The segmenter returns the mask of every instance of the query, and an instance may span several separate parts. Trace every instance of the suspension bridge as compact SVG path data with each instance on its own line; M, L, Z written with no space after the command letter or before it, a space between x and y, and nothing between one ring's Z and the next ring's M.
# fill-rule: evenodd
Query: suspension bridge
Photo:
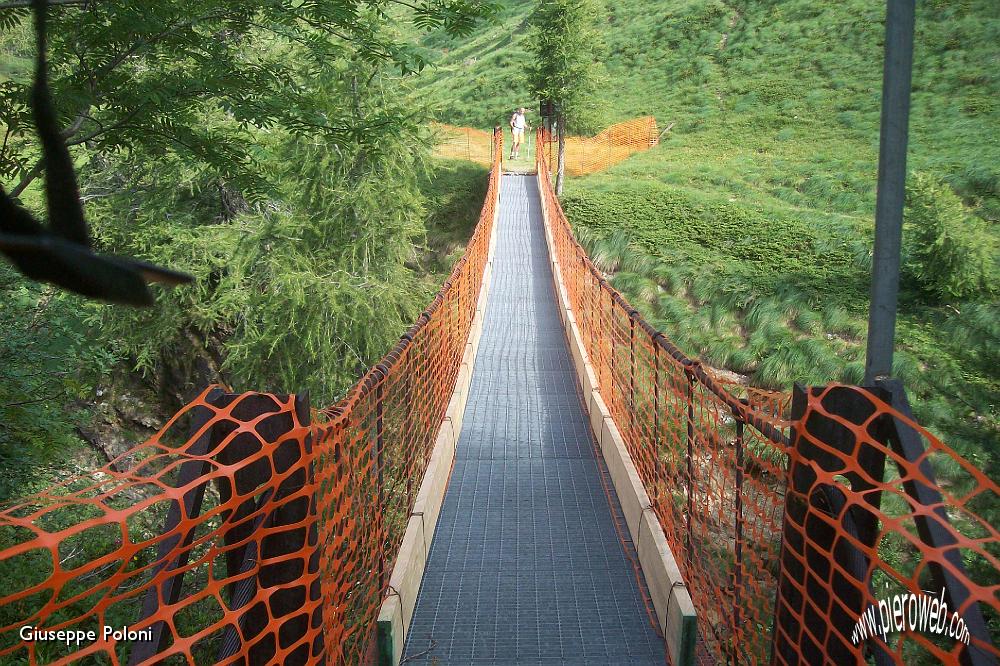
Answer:
M210 386L151 438L110 464L0 508L0 663L446 664L943 663L992 664L1000 654L991 637L1000 625L1000 534L988 518L1000 487L914 421L899 383L795 388L786 395L734 384L673 346L613 289L577 243L551 186L547 135L539 133L535 175L503 174L501 134L491 137L489 185L482 213L466 251L436 297L394 348L336 405L314 409L305 395L241 394ZM918 594L931 589L955 616L947 631L857 631L867 610L892 595ZM621 140L651 147L650 127ZM952 471L947 488L934 482L941 465Z

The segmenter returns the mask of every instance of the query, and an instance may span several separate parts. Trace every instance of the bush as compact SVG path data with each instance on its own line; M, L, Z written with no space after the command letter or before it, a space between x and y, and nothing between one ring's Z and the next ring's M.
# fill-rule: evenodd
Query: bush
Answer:
M946 183L937 177L924 174L914 174L908 187L904 226L904 271L921 289L941 301L975 299L987 296L995 288L996 262L995 242L989 234L983 221L969 213L959 198Z

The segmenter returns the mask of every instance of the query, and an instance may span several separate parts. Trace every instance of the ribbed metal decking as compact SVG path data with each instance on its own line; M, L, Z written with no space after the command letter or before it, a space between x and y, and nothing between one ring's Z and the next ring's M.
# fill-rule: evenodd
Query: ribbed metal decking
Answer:
M643 605L638 582L616 529L612 512L620 512L615 498L610 501L602 483L603 463L595 458L593 441L581 403L571 360L558 317L535 177L507 174L502 180L496 250L484 325L453 470L437 526L404 653L404 661L443 664L664 664L664 650Z

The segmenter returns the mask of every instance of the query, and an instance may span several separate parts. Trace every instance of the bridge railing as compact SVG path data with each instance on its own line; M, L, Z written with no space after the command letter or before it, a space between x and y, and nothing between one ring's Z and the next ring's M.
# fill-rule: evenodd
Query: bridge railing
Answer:
M563 282L602 395L636 466L695 604L703 647L717 663L824 663L824 659L901 664L962 658L963 662L999 654L988 636L1000 630L1000 538L997 531L1000 503L997 484L911 420L901 389L842 387L796 391L793 397L725 382L697 360L685 355L650 325L608 282L575 239L548 178L542 178L542 197ZM885 637L852 639L853 628L866 610L892 594L935 588L971 627L971 647L931 633L889 631ZM551 173L547 153L537 151L538 173ZM950 486L942 487L933 480L947 469ZM884 470L886 459L897 469Z
M390 353L364 376L342 401L326 410L310 411L306 397L227 393L212 387L175 415L159 433L102 469L86 472L0 508L0 663L91 663L358 664L374 660L377 613L403 532L461 365L487 259L499 184L502 135L496 132L488 192L480 220L464 254L433 301Z
M498 129L493 134L493 159L486 197L478 223L464 253L435 299L391 352L364 377L341 403L323 413L327 420L315 426L321 556L321 577L324 590L324 633L329 646L328 662L353 664L371 660L377 611L388 590L388 579L437 435L454 389L474 317L488 255L501 172L502 134Z

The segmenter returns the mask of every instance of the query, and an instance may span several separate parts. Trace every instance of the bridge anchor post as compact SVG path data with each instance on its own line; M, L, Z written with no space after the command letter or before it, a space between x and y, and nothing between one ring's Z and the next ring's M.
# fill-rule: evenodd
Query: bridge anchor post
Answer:
M257 602L239 615L238 626L228 625L222 635L216 661L229 660L251 642L246 658L237 663L264 663L272 661L280 649L294 645L321 623L317 511L315 494L301 492L314 484L308 395L294 397L295 418L281 406L288 398L257 393L231 394L215 389L204 400L211 407L226 408L234 404L227 417L220 418L186 448L184 453L201 458L182 464L177 487L187 487L208 473L211 455L220 464L237 467L232 477L216 480L220 506L231 502L234 497L246 497L238 506L221 513L227 580L257 569L257 573L227 584L230 610L242 609L256 598ZM144 597L140 619L156 615L163 605L172 606L182 599L183 581L194 529L184 535L162 541L158 555L159 570L180 571L160 585L152 587ZM168 511L163 532L174 530L184 515L191 521L199 516L208 484L207 479L184 494L183 507L175 501ZM165 621L152 624L153 640L137 642L132 648L129 664L151 663L167 645L169 630ZM300 645L281 659L286 664L309 664L323 651L322 634L311 644ZM192 436L212 422L214 415L208 406L195 411L191 429ZM258 421L252 430L233 435L237 423ZM273 475L296 470L276 484ZM259 590L275 588L265 602ZM299 578L301 585L283 587ZM293 552L301 554L298 558L286 559ZM311 615L303 607L316 606ZM252 538L263 529L267 531L256 539Z
M932 507L933 519L925 512L913 512L912 519L926 552L942 552L949 569L934 559L926 564L936 589L942 591L950 608L960 609L971 636L988 645L991 638L977 603L968 604L969 591L965 586L962 556L934 480L934 473L918 432L890 412L876 414L876 400L889 405L900 414L912 419L901 382L883 379L870 386L794 387L791 407L792 439L772 637L771 664L864 662L870 656L878 665L899 663L880 640L870 638L855 643L852 638L858 620L877 597L873 588L873 575L881 558L880 548L884 534L881 498L887 453L892 452L903 481L899 482L913 507ZM960 651L960 663L971 666L994 664L996 660L972 644ZM823 410L809 409L809 403L819 400ZM910 467L916 464L921 472L915 478ZM823 481L819 475L832 476L836 482Z

